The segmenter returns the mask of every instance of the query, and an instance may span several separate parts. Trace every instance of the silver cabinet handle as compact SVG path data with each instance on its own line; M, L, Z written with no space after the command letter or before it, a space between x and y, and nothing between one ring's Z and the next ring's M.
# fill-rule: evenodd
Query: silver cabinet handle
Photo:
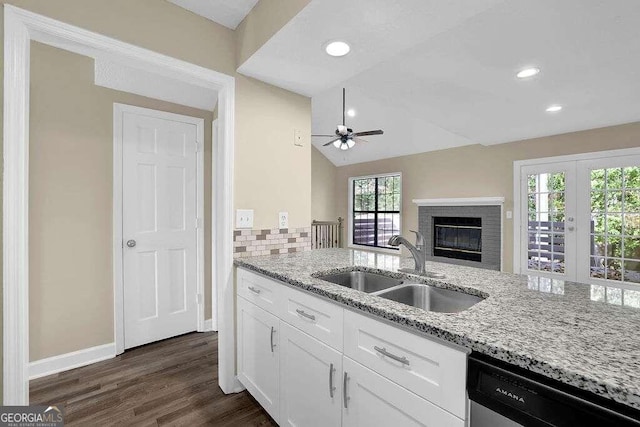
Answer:
M271 351L273 354L274 350L274 346L275 348L274 341L274 336L275 330L273 326L271 327L270 340Z
M256 294L260 294L261 290L259 289L257 289L251 286L249 286L248 289Z
M296 309L296 311L299 315L309 319L313 321L315 321L316 317L313 315L307 313L303 310L299 309Z
M405 357L403 356L401 357L393 354L387 351L386 348L381 348L377 346L374 346L374 350L383 355L399 362L408 366L410 364L409 360Z
M137 243L136 240L131 239L126 242L127 247L131 248L135 247Z
M346 410L348 407L348 402L349 398L347 393L347 389L348 373L344 371L343 384L343 405Z
M333 398L334 396L335 387L333 385L333 379L334 367L333 363L330 364L329 375L329 387L330 397Z

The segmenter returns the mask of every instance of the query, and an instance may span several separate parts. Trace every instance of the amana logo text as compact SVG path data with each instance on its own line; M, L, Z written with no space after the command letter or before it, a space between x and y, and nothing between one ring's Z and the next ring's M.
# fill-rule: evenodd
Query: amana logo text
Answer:
M499 387L497 387L495 391L503 395L511 398L522 403L525 403L525 400L521 397L510 392Z

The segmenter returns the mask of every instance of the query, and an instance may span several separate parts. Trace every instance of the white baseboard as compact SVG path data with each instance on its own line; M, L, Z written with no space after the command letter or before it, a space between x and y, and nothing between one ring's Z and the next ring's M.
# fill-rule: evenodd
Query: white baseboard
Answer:
M84 366L111 358L115 357L116 353L116 348L115 343L110 343L47 358L29 363L29 380L34 379Z
M204 323L204 332L208 332L213 330L212 323L212 319L206 319Z

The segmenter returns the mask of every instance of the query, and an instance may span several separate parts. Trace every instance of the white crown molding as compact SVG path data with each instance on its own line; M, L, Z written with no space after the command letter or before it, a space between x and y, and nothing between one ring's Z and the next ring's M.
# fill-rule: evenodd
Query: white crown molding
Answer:
M29 125L30 41L36 41L93 58L125 64L129 67L150 71L161 76L218 91L218 117L220 125L214 149L219 155L215 157L213 185L216 202L213 215L216 238L213 243L214 269L213 291L218 293L218 310L221 328L219 336L219 385L226 394L242 389L235 375L235 356L232 242L235 81L234 77L114 39L6 4L4 8L4 65L3 162L4 168L3 187L3 405L27 405L29 401L29 228L29 187L28 183Z
M29 379L31 380L80 367L89 365L98 362L112 358L116 356L115 343L110 343L80 350L35 361L30 363L29 370Z
M500 206L504 204L505 198L503 197L473 197L469 198L445 198L423 199L413 199L412 202L419 206Z

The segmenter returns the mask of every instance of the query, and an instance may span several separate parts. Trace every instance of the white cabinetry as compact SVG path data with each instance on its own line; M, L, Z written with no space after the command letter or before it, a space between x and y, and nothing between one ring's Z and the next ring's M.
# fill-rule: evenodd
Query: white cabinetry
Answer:
M406 426L463 427L467 418L466 377L466 352L346 309L339 305L246 270L238 269L237 279L238 299L238 378L251 394L280 425L304 427L309 426Z
M281 348L280 371L280 392L281 400L280 425L287 426L340 426L341 422L342 372L342 354L301 331L281 321L280 344Z
M238 301L238 378L251 394L274 419L278 420L279 410L279 366L280 350L277 342L279 333L279 319L239 296Z
M406 427L418 426L425 427L464 427L464 421L443 410L426 400L354 361L347 357L343 358L344 407L342 426L349 427L401 426Z

